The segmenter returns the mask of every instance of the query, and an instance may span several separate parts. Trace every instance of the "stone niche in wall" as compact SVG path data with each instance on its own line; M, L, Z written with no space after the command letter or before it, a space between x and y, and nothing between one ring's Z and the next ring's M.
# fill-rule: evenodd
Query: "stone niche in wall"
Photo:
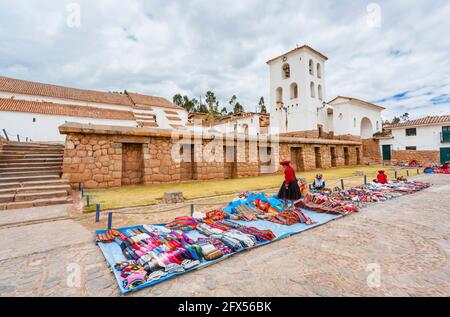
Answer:
M144 168L143 144L135 143L122 143L122 171L121 184L122 186L143 184Z

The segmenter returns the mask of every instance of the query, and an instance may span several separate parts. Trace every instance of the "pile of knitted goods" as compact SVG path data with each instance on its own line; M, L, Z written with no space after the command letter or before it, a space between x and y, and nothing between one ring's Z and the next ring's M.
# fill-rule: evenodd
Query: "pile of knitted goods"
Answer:
M404 181L402 182L390 182L386 185L395 192L406 193L413 193L419 191L420 191L431 186L431 183L412 181Z
M166 227L174 230L178 230L185 231L185 232L190 231L196 229L197 225L197 221L195 218L187 216L181 216L176 218L171 222L167 224L166 223Z
M210 219L208 219L198 225L196 230L211 238L217 239L221 241L233 251L239 251L245 248L253 247L259 242L264 242L273 240L275 236L271 230L263 230L253 227L241 225L228 220L215 221Z
M180 273L192 268L200 264L202 259L206 258L201 246L197 244L184 233L181 234L165 227L159 226L150 226L144 225L133 230L128 229L124 232L118 231L119 235L115 237L114 243L119 245L127 261L116 263L115 267L120 273L123 278L123 287L126 289L131 289L148 282L153 281L172 273ZM208 251L212 251L209 247Z
M331 196L319 193L310 193L299 203L301 207L313 211L323 213L335 214L340 215L344 215L358 210L358 207L354 203L333 198Z
M315 223L307 216L298 208L294 206L292 206L287 209L283 210L283 211L273 215L269 218L266 220L276 223L289 226L300 223L306 224L310 225Z

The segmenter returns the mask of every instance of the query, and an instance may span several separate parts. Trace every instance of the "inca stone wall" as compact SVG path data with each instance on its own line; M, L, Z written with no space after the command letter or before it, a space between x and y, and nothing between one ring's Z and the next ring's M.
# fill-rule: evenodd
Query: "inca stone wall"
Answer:
M2 150L3 146L3 145L5 141L3 138L3 137L0 136L0 152Z
M270 165L269 173L282 172L277 160L290 159L295 169L299 171L355 165L358 163L357 152L359 148L360 164L362 160L362 145L358 142L317 139L316 140L291 138L280 139L279 146L268 142L261 143L257 140L250 140L239 137L232 138L231 142L222 142L217 138L209 136L183 139L181 145L172 139L171 131L120 127L84 125L68 123L60 127L61 133L67 134L63 165L63 177L69 180L74 188L81 182L85 188L106 188L140 184L152 184L175 183L182 181L253 177L269 172L261 170L263 166ZM262 163L260 148L270 148L271 163ZM348 160L345 159L345 148L348 152ZM332 147L336 155L332 156ZM315 165L317 161L321 162L319 166ZM227 148L231 151L227 155Z
M374 164L377 163L381 163L382 159L380 148L379 140L375 139L368 139L360 141L362 142L363 151L364 155L364 160L366 163L370 163Z

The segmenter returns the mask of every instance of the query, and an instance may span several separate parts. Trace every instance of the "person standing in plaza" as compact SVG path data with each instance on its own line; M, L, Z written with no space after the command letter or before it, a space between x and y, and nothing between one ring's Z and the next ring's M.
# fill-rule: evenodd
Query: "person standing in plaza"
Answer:
M290 165L290 161L286 160L279 163L284 169L284 181L280 189L278 194L278 198L281 199L295 201L299 200L301 197L301 193L295 173L294 169Z

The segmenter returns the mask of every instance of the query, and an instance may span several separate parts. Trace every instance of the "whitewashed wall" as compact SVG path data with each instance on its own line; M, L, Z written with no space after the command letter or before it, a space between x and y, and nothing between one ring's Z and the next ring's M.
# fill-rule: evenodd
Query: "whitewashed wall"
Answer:
M61 125L67 122L85 123L86 124L113 125L134 127L138 126L135 120L120 120L98 119L63 116L44 115L40 114L13 112L5 111L0 111L0 134L4 135L2 129L6 129L9 133L20 134L23 138L28 137L35 141L65 141L65 135L60 135L58 128ZM32 122L34 117L37 122ZM13 140L17 140L15 136Z
M317 124L322 124L325 132L328 132L328 122L326 109L317 110L326 98L325 75L325 60L307 51L303 50L286 55L288 60L284 61L281 58L269 64L270 70L270 102L271 126L280 128L280 132L304 131L317 129ZM283 89L283 96L282 100L284 104L288 109L288 127L286 131L286 111L282 110L276 110L276 105L277 95L276 91L279 86ZM286 63L290 64L290 78L284 79L282 75L282 66ZM291 91L290 87L293 82L297 83L298 89L298 98L291 100ZM314 64L314 72L312 76L309 72L309 60L312 59ZM315 97L311 97L310 83L314 81L315 93ZM317 75L317 65L319 62L321 66L321 79ZM322 86L322 100L319 99L318 92L318 85Z
M361 126L363 118L368 118L371 123L373 133L380 132L382 131L382 124L381 109L361 104L357 104L346 102L337 102L333 104L333 128L335 136L351 134L349 135L360 136L361 134Z
M392 129L392 133L393 139L384 140L380 140L380 145L392 145L392 150L405 150L407 146L416 146L418 150L426 150L439 151L441 147L450 147L450 143L441 143L441 139L440 134L442 131L442 125L432 125L428 126L417 127L417 136L406 136L406 128L396 129Z
M235 131L234 128L236 123L236 131L239 133L244 133L245 125L249 126L248 127L248 131L250 135L256 135L260 133L259 115L252 115L254 116L239 119L227 122L213 126L214 129L220 132L225 133L231 133Z

